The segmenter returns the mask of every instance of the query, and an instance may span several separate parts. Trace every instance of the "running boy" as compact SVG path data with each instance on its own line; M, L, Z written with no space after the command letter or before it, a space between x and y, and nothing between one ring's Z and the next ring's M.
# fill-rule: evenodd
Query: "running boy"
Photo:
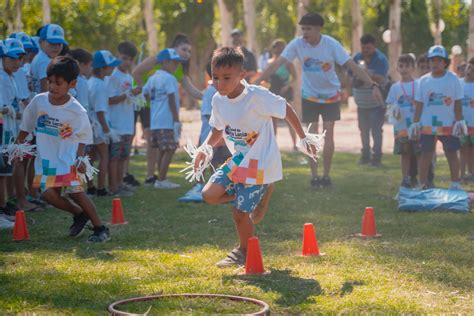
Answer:
M149 157L152 161L157 161L157 165L159 174L157 179L154 184L154 187L160 189L172 189L179 188L180 185L172 182L167 179L167 175L168 169L175 151L179 145L177 128L180 124L179 119L179 105L180 105L178 84L177 80L173 75L179 63L183 60L174 49L168 48L163 50L158 54L157 59L163 66L153 76L149 78L143 89L146 98L151 101L151 108L150 123L152 147L152 151ZM151 168L155 169L155 165L151 164Z
M466 126L464 121L462 121L462 111L461 100L463 96L460 82L455 74L447 70L450 62L448 55L444 47L437 45L429 49L428 56L431 72L420 79L419 88L416 92L415 97L415 111L414 122L410 127L410 135L416 138L419 136L421 149L420 170L420 189L428 188L428 173L435 148L436 142L436 138L442 142L445 155L448 161L451 177L450 189L459 190L462 188L459 182L459 160L457 152L460 148L460 142L458 136L462 135Z
M409 188L413 182L410 176L410 164L413 159L417 159L417 142L408 138L408 127L413 123L414 109L413 105L417 84L413 76L415 69L415 60L410 54L403 54L398 58L397 69L402 79L392 85L388 94L386 101L391 107L391 110L396 120L394 125L395 145L395 151L401 155L401 164L402 178L401 186Z
M218 92L213 98L210 124L213 128L203 147L214 147L223 137L233 156L211 178L204 188L202 194L205 201L210 204L232 203L233 218L239 238L239 247L231 251L227 257L217 263L219 267L245 264L246 251L248 238L254 236L254 225L262 220L267 208L273 188L273 183L282 179L282 164L274 132L272 118L275 117L286 120L295 130L301 139L306 139L306 135L294 110L284 99L259 86L250 85L244 80L246 72L243 68L244 56L239 48L224 47L215 51L212 60L212 74L213 82ZM194 164L196 171L207 155L199 149ZM311 152L315 155L316 149L311 145Z
M461 168L462 172L460 172L464 175L466 167L469 174L464 178L467 180L474 181L474 58L471 58L468 63L465 70L465 76L461 82L463 89L462 109L463 117L467 124L468 130L468 135L465 135L461 140L462 149L461 150L461 161L465 162L464 168Z
M78 64L70 57L61 56L53 59L47 69L48 92L37 95L26 108L23 117L17 142L22 144L28 134L36 130L37 140L37 146L36 173L34 186L43 189L43 198L50 204L73 215L73 223L70 227L69 235L73 237L78 236L84 229L85 224L90 220L94 227L94 233L88 237L88 242L104 242L110 239L109 229L103 225L97 214L96 208L86 195L83 188L78 173L85 173L87 165L80 159L84 157L85 145L92 143L92 131L86 111L77 101L68 94L69 89L75 87L79 73ZM66 193L74 203L61 195Z

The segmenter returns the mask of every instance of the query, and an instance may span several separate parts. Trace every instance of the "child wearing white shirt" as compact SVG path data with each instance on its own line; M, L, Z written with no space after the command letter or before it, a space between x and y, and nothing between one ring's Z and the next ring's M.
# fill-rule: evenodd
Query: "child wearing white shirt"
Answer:
M468 134L461 139L461 175L464 175L467 168L468 174L465 179L470 181L474 181L474 58L471 58L468 63L465 70L465 76L461 81L463 92L462 107L463 117L466 122L468 130Z
M232 265L243 265L245 261L248 238L254 236L254 225L262 220L267 209L269 200L273 189L273 183L282 179L282 167L280 153L277 145L273 128L273 117L284 119L293 127L300 138L305 139L306 135L294 110L284 99L270 92L264 88L247 84L243 67L244 56L240 50L228 47L224 47L215 51L212 60L212 72L213 82L218 92L213 97L210 124L213 128L208 138L203 146L215 146L223 138L233 155L231 159L216 171L204 188L202 193L205 201L210 204L232 203L233 217L239 237L239 247L231 251L227 257L216 264L220 267ZM197 170L207 155L202 151L198 150L194 165ZM312 145L309 150L315 155L316 150Z

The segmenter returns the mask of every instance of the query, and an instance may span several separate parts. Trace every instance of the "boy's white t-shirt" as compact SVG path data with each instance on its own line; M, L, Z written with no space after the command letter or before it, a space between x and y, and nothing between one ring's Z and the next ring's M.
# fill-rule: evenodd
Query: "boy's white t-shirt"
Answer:
M23 68L18 69L13 75L18 91L18 96L20 100L26 100L30 97L30 92L28 86L28 81L27 74Z
M107 86L105 80L92 76L88 81L89 97L89 116L94 126L100 126L97 116L97 112L104 112L105 118L108 124L109 121L108 114L108 97Z
M332 103L340 101L340 82L337 76L335 69L336 64L342 65L350 60L350 56L339 42L330 36L325 35L321 35L321 40L316 46L312 46L304 40L302 36L293 39L285 48L281 55L285 60L292 61L297 57L301 63L302 71L302 98L319 103Z
M149 95L151 104L150 117L150 130L163 129L173 129L174 122L172 113L169 107L168 95L174 94L176 103L176 109L179 114L179 106L180 104L178 82L174 76L166 71L158 70L154 75L149 78L143 89L144 94Z
M86 111L75 98L71 97L69 101L62 105L57 106L50 103L48 99L49 92L37 94L25 109L21 125L21 130L31 133L36 132L37 154L35 161L35 175L33 186L44 189L54 187L64 187L81 185L81 182L77 174L75 164L77 156L77 151L79 143L86 144L92 144L92 129Z
M468 127L468 135L474 135L474 82L465 82L463 79L461 82L463 90L462 108L463 116L464 120L465 120Z
M393 84L390 89L386 101L387 104L394 105L398 106L400 110L400 119L394 126L395 137L408 137L408 129L413 122L415 110L414 105L414 100L417 88L418 88L418 80L406 82L399 81Z
M265 88L253 85L248 85L244 79L242 83L245 87L243 91L237 98L231 99L216 93L212 101L212 114L209 122L212 127L223 131L226 143L233 156L222 168L227 175L233 182L251 185L259 185L272 183L282 179L282 167L281 158L274 132L272 117L286 118L286 100L272 93Z
M34 58L31 64L30 70L32 79L33 89L35 93L41 93L40 79L41 80L47 77L47 68L51 60L51 59L44 51L40 49L38 53Z
M120 135L134 135L134 106L127 97L123 102L109 106L109 117L111 128L117 130ZM131 75L123 72L116 67L111 75L107 80L108 96L111 97L119 96L131 91L133 79Z
M446 71L444 76L438 78L432 77L431 73L429 73L419 79L419 87L415 95L415 101L423 103L423 108L421 116L422 134L432 135L447 136L452 135L452 129L455 122L455 114L454 107L455 101L463 98L462 88L458 78L453 72Z
M15 112L21 112L20 103L18 96L18 92L16 84L14 77L3 70L3 65L0 59L1 68L0 66L0 113L3 107L10 106L14 109ZM10 114L2 115L3 123L2 136L2 144L5 145L10 144L17 136L19 131L18 126L18 120Z
M77 79L77 83L75 88L69 90L70 94L87 110L85 111L89 111L89 95L88 80L83 75L79 75Z
M201 116L207 115L211 115L212 111L212 100L214 95L217 91L215 87L211 84L210 84L204 92L202 97L201 110Z

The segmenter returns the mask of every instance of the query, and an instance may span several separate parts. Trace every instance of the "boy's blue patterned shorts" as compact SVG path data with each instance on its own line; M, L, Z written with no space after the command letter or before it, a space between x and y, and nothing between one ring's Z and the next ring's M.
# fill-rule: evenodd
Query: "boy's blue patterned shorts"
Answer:
M217 184L225 188L228 195L234 195L237 197L230 203L240 211L247 213L252 213L258 205L267 191L270 184L258 185L247 185L239 183L232 182L222 169L217 169L215 173L212 176L209 181L213 183Z

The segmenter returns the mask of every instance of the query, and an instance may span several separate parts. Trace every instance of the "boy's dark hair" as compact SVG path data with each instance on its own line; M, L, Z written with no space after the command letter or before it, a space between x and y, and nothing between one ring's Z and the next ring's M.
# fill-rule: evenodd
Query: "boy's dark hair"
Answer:
M468 62L468 64L470 64L474 65L474 57L471 57Z
M299 24L299 25L303 25L322 26L320 27L324 26L324 20L322 16L320 14L316 13L307 13L300 19Z
M59 56L64 56L69 55L70 51L70 49L68 45L67 44L63 44L62 47L62 49L60 53L59 52Z
M92 62L93 58L91 53L90 53L84 49L80 48L76 48L76 49L71 50L69 54L73 58L80 64L87 64L91 62Z
M189 44L190 46L190 42L188 36L182 33L177 33L179 34L176 34L172 42L170 47L172 48L176 48L183 44Z
M231 66L243 67L244 59L244 55L240 48L226 47L222 47L214 51L211 63L212 63L212 68L225 67L233 67Z
M210 78L211 76L212 78L212 70L211 61L209 61L206 66L206 72Z
M53 59L50 63L47 68L47 77L54 76L62 78L69 83L76 79L79 75L79 67L77 62L72 57L66 56L58 56Z
M376 44L376 38L371 34L364 34L360 39L361 44L365 45L368 44Z
M428 63L429 61L428 62L428 57L426 56L428 56L425 52L425 54L420 55L417 60L416 64L418 65L422 63Z
M136 47L132 42L128 41L124 41L118 44L118 52L129 57L134 58L137 56L138 52L138 51Z
M409 66L415 66L415 61L414 57L410 54L403 54L401 55L400 55L397 62L405 64Z

